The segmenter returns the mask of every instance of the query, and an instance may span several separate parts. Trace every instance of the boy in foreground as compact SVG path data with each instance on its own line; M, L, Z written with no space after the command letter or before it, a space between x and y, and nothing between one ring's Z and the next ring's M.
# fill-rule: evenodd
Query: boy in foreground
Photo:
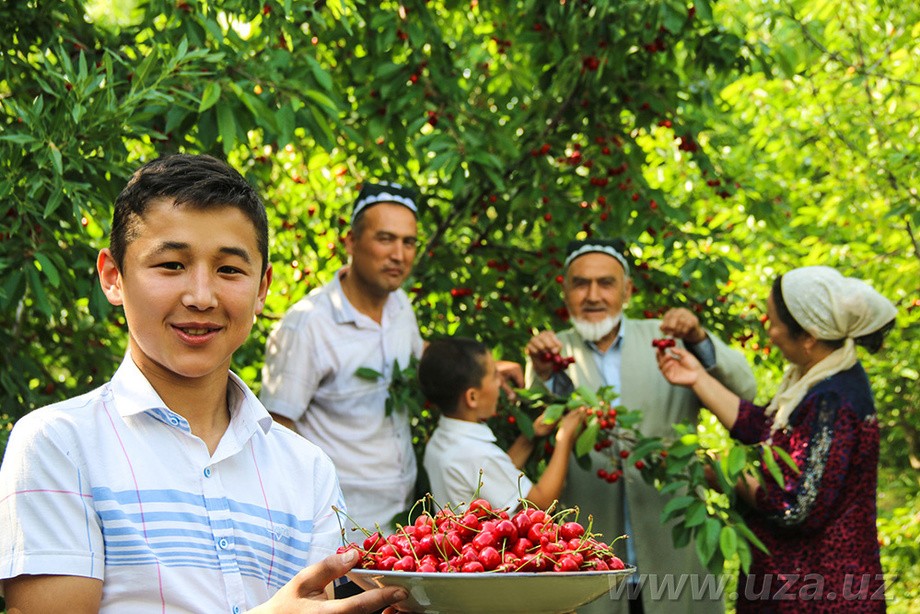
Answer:
M347 600L327 602L327 585L353 567L356 557L331 556L339 542L338 523L331 506L343 504L332 462L313 445L275 423L247 386L229 369L233 352L244 342L264 304L272 274L268 259L267 214L257 194L235 170L210 156L174 155L140 167L116 201L109 248L101 250L96 265L106 299L124 309L129 337L127 354L112 380L90 393L31 412L14 427L0 472L0 575L9 613L160 612L371 612L405 597L393 588L367 592ZM290 487L289 473L299 477L297 487Z
M476 495L487 500L497 509L506 507L513 510L519 507L521 498L544 510L554 503L562 490L572 450L585 415L584 409L570 412L558 424L555 449L543 474L536 485L520 472L535 444L521 434L506 453L497 445L495 436L485 422L496 414L502 380L490 351L484 344L468 338L452 337L432 341L425 350L418 367L418 378L425 397L443 413L426 447L424 463L431 485L431 493L437 505L460 504L468 502ZM534 422L535 436L547 436L553 431L555 425L546 423L541 415Z

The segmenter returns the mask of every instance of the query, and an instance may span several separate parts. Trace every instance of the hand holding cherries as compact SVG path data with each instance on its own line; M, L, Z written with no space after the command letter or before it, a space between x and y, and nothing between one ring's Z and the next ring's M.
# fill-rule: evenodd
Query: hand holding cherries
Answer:
M571 364L573 364L576 360L572 357L564 357L557 353L546 350L541 352L539 355L539 359L543 361L552 363L553 372L556 373L563 371Z

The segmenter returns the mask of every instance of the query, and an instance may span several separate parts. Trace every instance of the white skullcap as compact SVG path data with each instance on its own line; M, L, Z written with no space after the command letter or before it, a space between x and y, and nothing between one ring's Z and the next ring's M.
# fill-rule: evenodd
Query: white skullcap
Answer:
M877 331L894 319L897 311L891 302L863 281L844 276L835 269L824 266L812 266L795 269L783 275L781 281L782 297L790 313L804 330L819 340L837 340L860 337Z

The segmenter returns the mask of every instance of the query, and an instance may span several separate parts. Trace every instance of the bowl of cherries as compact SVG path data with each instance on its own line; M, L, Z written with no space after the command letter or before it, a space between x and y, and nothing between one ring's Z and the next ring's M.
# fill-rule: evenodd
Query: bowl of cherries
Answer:
M635 569L624 564L611 547L579 522L568 519L575 510L552 513L526 506L512 514L505 510L495 510L485 499L477 499L458 509L444 508L433 514L422 513L411 524L400 526L390 535L365 531L363 541L344 544L339 550L356 549L361 555L361 561L347 576L365 590L376 587L397 585L406 589L410 597L396 606L400 611L451 614L457 613L556 614L574 611L578 607L609 594L608 598L618 598L620 592L615 590Z

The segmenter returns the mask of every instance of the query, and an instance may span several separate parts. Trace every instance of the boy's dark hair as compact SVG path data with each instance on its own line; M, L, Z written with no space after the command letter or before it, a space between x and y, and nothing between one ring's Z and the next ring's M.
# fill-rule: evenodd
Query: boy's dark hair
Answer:
M127 247L136 237L137 223L143 216L151 202L160 199L174 200L175 204L200 209L229 206L239 209L251 220L255 229L258 247L262 260L261 274L268 268L268 225L266 211L262 201L255 189L234 169L224 162L208 155L175 154L156 159L139 168L116 199L110 236L110 249L116 265L123 272L125 254Z
M485 344L469 338L459 337L448 337L431 341L423 353L417 370L420 387L427 400L435 405L445 414L451 414L457 411L461 397L470 388L479 386L486 373L484 357L489 354L489 349Z

